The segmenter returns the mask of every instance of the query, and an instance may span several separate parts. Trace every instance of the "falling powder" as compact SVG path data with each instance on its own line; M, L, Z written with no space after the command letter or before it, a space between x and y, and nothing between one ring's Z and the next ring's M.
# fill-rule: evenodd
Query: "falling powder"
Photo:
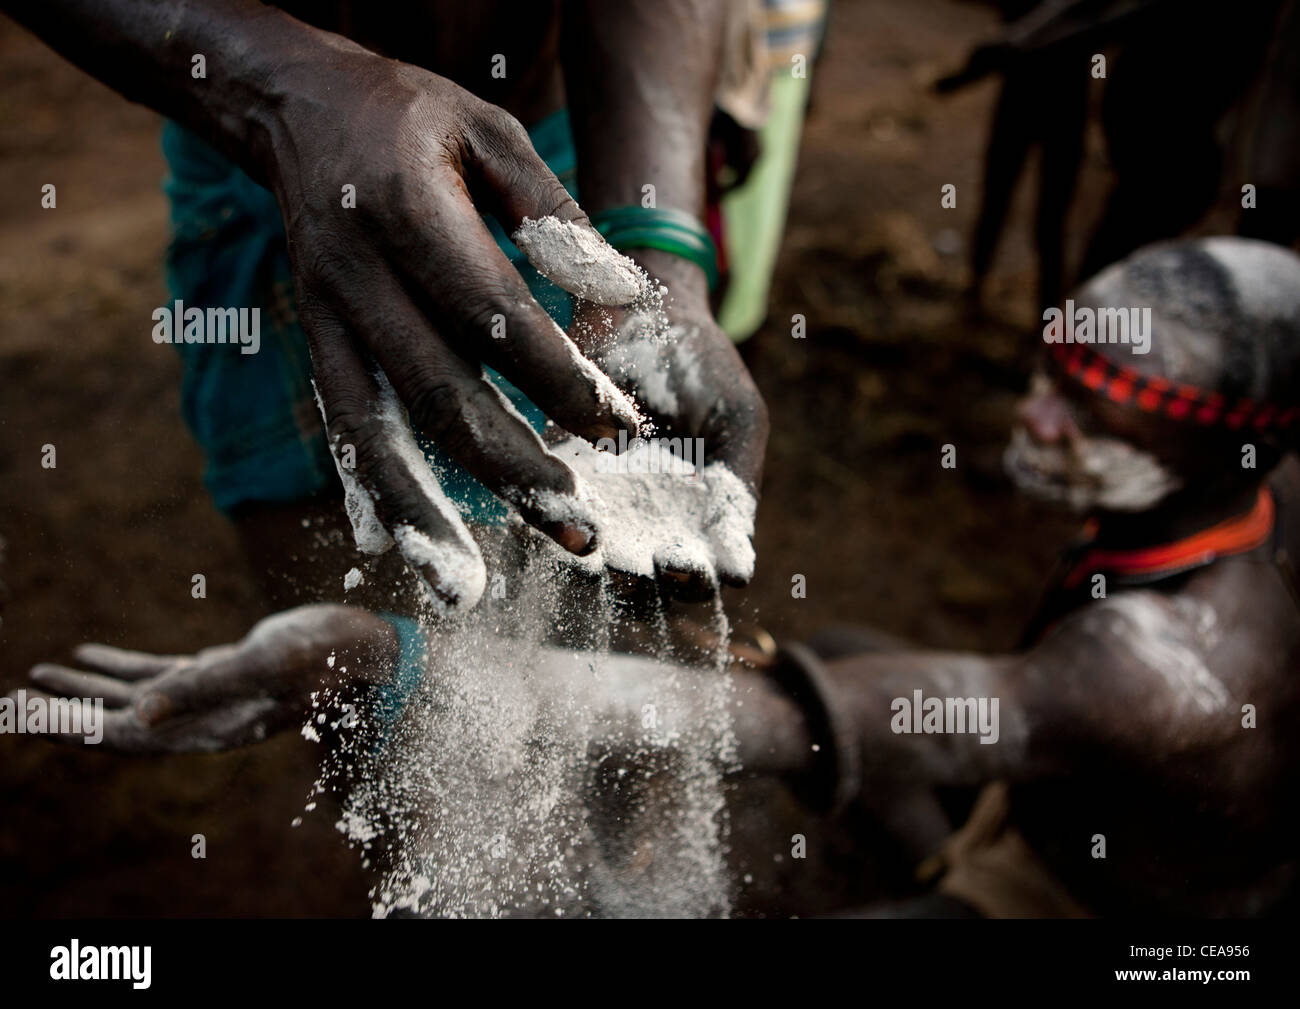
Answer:
M414 441L403 409L381 375L380 412L404 466L456 532L450 543L437 543L408 525L386 532L375 515L375 497L339 464L357 547L377 553L396 542L408 563L434 565L462 588L460 621L446 624L447 608L430 594L419 622L426 641L423 678L393 716L391 704L376 706L351 729L341 716L307 806L328 789L344 797L338 829L378 878L370 894L375 916L724 916L732 907L724 778L738 768L727 663L728 623L715 595L715 654L703 667L684 667L672 656L662 609L650 618L662 631L657 658L612 654L608 641L627 616L613 598L609 568L650 576L658 565L695 570L716 586L719 576L748 579L753 571L754 496L722 463L694 467L674 457L670 442L638 440L617 458L574 438L551 448L577 475L575 495L534 502L544 514L590 518L597 528L599 552L584 559L515 523L525 542L517 565L494 573L493 599L467 613L484 591L488 570L478 546L455 514ZM551 218L525 222L514 240L541 272L583 297L613 305L648 297L643 275L588 230ZM633 431L641 426L630 401L574 348L602 396ZM590 647L564 649L550 644L558 631L587 634ZM339 703L325 691L313 700L321 715ZM497 575L510 589L497 598ZM320 738L309 721L304 736Z
M548 646L548 615L605 627L619 620L602 587L596 611L564 581L562 552L541 542L522 570L511 573L512 599L496 610L480 609L450 632L429 630L428 672L395 721L380 736L359 730L328 753L317 791L353 785L337 827L380 878L371 891L373 913L465 917L530 916L723 916L730 910L724 777L736 769L736 746L730 719L730 679L720 674L721 656L708 668L688 668L666 660Z
M667 557L698 569L752 570L753 498L724 466L707 466L699 473L667 456L664 443L638 442L617 458L575 440L555 449L577 472L599 517L602 559L574 558L540 535L532 537L520 567L505 574L511 592L453 625L422 623L428 642L427 673L394 722L380 731L372 720L327 754L318 789L349 790L338 828L379 878L371 892L374 914L453 916L723 916L731 909L724 778L737 767L726 650L727 620L715 597L716 652L703 669L676 663L666 643L659 657L633 657L608 651L610 630L625 619L613 602L604 564L647 575ZM548 644L558 625L604 633L593 648L566 650ZM573 579L574 572L587 575L586 592Z

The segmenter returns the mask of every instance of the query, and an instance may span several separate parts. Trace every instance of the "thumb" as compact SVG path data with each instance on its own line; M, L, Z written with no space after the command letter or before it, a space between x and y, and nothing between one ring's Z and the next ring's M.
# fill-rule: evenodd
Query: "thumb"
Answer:
M255 662L249 650L241 649L209 659L188 663L158 677L142 690L133 707L137 716L144 724L152 726L169 719L206 711L240 701L251 701L267 695L260 662Z

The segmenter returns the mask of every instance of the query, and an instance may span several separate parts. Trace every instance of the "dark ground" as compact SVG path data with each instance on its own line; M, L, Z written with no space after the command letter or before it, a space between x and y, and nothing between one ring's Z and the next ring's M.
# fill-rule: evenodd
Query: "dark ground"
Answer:
M948 100L933 98L926 86L996 25L987 8L944 0L839 2L815 91L768 325L749 352L774 419L759 526L757 578L732 611L786 638L838 622L866 622L936 647L995 649L1010 646L1071 522L1013 498L997 461L1028 365L1021 352L1033 320L1033 267L1026 239L1033 187L1022 189L987 298L994 321L968 323L961 299L964 254L940 254L948 231L966 241L977 207L983 136L996 85L988 82ZM18 686L33 662L63 659L82 640L179 653L238 638L260 614L252 577L229 524L214 511L200 483L201 458L179 416L178 362L149 340L149 312L166 299L160 267L167 234L157 116L120 100L4 20L0 23L0 257L0 533L10 544L0 575L11 591L0 629L0 691ZM225 756L138 760L3 735L0 739L0 914L22 916L107 915L366 915L365 878L322 810L291 829L315 774L317 749L294 735ZM1085 166L1070 247L1077 257L1107 180L1104 155L1094 137ZM782 321L799 311L808 318L808 339L795 341ZM950 181L958 188L958 209L940 209L939 188ZM40 209L40 186L58 186L58 210ZM207 573L208 599L191 599L190 576ZM207 835L208 860L191 860L190 837ZM939 467L940 445L957 447L957 470ZM807 575L807 599L789 598L794 573ZM57 470L40 468L41 446L57 446Z

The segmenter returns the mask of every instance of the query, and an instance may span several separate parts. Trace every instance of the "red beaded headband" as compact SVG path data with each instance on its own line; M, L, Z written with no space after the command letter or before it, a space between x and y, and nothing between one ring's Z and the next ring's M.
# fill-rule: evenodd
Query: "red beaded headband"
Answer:
M1219 424L1233 430L1251 427L1258 431L1289 428L1300 415L1300 405L1284 409L1242 398L1230 405L1221 394L1209 392L1193 386L1173 383L1157 376L1147 375L1114 363L1086 344L1053 344L1051 355L1063 372L1092 391L1104 393L1110 400L1122 405L1132 405L1145 412L1159 414L1175 420L1194 420L1203 425Z

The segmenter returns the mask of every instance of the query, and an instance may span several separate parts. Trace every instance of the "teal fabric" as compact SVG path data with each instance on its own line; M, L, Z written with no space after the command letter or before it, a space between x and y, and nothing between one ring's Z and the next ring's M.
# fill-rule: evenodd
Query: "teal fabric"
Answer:
M199 138L170 122L163 127L162 148L171 172L163 187L170 201L172 238L165 261L170 296L194 307L258 307L261 311L261 348L257 354L242 354L238 345L175 344L182 361L182 411L206 458L205 482L218 508L228 512L244 503L297 500L317 494L338 481L310 382L310 357L296 311L285 234L275 197ZM422 438L424 452L445 490L468 520L487 523L504 521L506 507L463 468ZM576 159L566 111L562 110L536 124L529 132L537 152L576 197ZM541 304L563 328L572 320L570 296L537 274L494 219L485 216L486 225ZM539 433L545 425L544 414L515 387L493 371L490 376Z
M385 730L390 729L398 715L420 683L427 659L426 651L427 642L418 622L412 618L387 612L380 612L380 616L393 626L398 638L399 646L397 670L394 682L381 688L375 711L381 727Z

